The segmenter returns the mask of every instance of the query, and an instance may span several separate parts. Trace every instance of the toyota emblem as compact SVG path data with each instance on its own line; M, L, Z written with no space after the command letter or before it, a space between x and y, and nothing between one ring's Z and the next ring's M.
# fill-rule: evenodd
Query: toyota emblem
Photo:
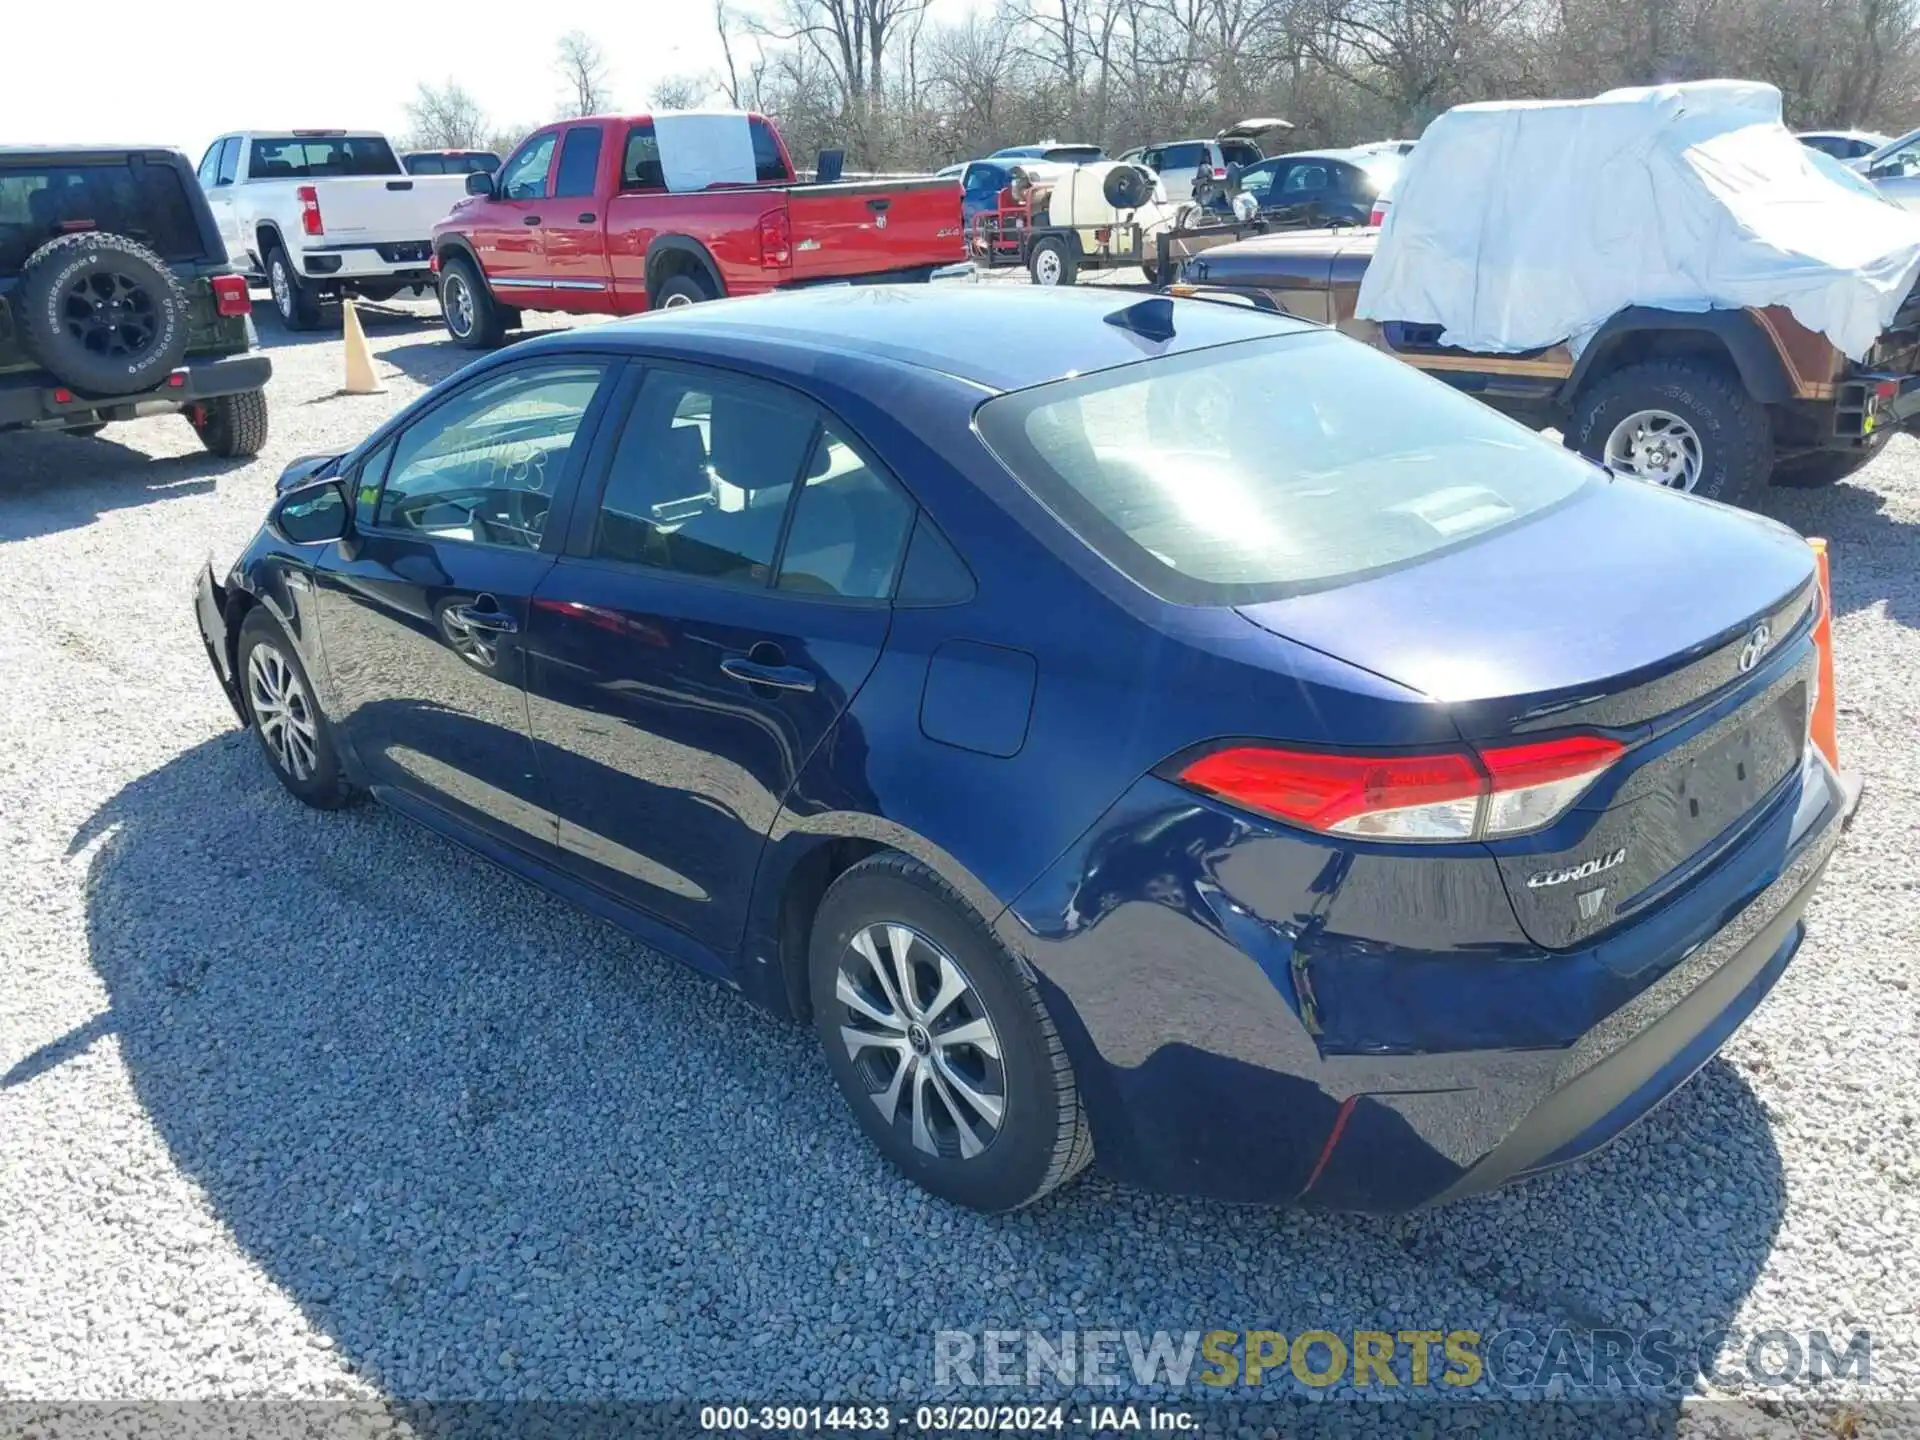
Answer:
M1738 666L1740 673L1747 673L1756 666L1769 648L1772 638L1770 626L1763 622L1755 627L1748 635L1739 657Z

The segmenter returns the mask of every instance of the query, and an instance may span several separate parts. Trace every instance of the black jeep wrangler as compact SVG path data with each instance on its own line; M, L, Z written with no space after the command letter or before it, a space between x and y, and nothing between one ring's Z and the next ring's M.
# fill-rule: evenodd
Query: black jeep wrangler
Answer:
M163 413L183 412L209 451L224 458L256 455L267 442L269 360L256 352L246 280L234 272L192 168L184 155L164 149L0 147L0 430L35 429L93 435L113 421Z

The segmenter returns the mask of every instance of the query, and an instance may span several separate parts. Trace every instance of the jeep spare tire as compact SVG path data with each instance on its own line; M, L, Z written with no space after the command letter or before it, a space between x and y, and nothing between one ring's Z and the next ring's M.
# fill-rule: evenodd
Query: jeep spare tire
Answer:
M1153 196L1154 178L1143 168L1128 164L1115 166L1106 176L1102 185L1103 196L1109 205L1118 210L1137 209Z
M178 282L158 255L127 237L111 233L87 232L60 237L35 250L22 268L12 309L19 338L32 359L74 389L99 395L126 395L155 388L185 359L189 336L188 303Z

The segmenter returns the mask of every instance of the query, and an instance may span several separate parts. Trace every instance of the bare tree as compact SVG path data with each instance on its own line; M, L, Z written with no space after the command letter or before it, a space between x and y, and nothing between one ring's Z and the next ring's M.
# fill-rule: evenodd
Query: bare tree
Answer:
M565 86L562 114L566 117L580 117L602 113L611 108L612 103L607 86L607 62L599 43L583 31L574 30L561 37L557 46L556 68Z
M433 149L469 149L482 147L490 123L478 103L451 77L444 86L437 88L423 82L418 86L415 98L406 105L410 123L409 144L412 148Z
M683 110L695 108L716 89L711 76L698 74L680 74L664 77L653 86L652 105L658 110Z

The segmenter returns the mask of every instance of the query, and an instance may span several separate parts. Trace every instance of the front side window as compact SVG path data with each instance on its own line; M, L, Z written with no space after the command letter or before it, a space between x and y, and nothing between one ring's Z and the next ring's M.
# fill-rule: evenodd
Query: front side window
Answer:
M1264 203L1272 192L1278 168L1271 165L1262 165L1247 171L1240 177L1239 183L1241 191Z
M216 141L204 155L197 169L196 174L203 187L210 188L216 184L221 143Z
M503 198L510 200L538 200L548 196L547 182L557 138L556 133L548 132L527 142L504 167L500 187Z
M236 180L242 143L238 137L227 139L222 145L216 180L217 185L230 185Z
M761 587L768 583L792 487L812 453L818 416L812 406L789 392L736 377L655 370L645 379L615 450L597 522L593 551L595 557Z
M777 587L792 592L866 600L884 600L892 593L895 575L916 507L889 478L876 471L830 423L819 434L781 554Z
M1335 585L1472 542L1576 495L1595 473L1588 463L1462 394L1356 342L1325 332L1310 332L1155 359L995 398L979 410L979 431L1002 461L1080 540L1152 592L1181 604L1240 604Z
M547 513L583 419L604 374L599 363L566 362L524 367L490 377L429 412L398 436L377 506L377 527L437 539L537 550L541 544Z

